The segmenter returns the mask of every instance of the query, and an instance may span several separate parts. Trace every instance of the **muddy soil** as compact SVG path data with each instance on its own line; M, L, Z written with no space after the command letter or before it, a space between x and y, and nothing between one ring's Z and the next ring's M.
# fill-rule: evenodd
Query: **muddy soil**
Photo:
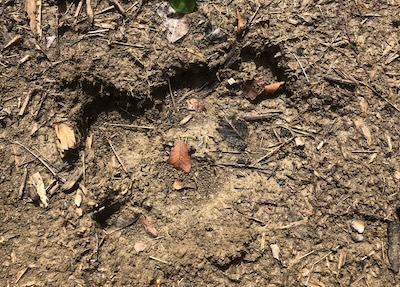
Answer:
M160 1L119 1L124 13L110 1L90 1L95 15L92 25L88 19L85 2L41 1L41 36L33 32L22 0L3 0L0 6L0 77L0 215L1 286L372 286L400 286L398 271L399 233L387 228L398 223L400 168L400 130L400 6L398 1L323 1L245 1L241 0L199 1L195 12L186 15L191 30L182 39L169 44L163 20L157 13ZM177 140L185 140L192 161L190 173L177 170L166 162ZM244 87L251 80L286 83L276 92L249 100ZM243 122L247 129L238 146L219 132L229 127L226 120ZM55 129L61 123L73 129L76 143L62 153ZM38 172L42 177L49 205L44 207L32 182ZM245 30L237 33L237 12L245 19ZM194 99L203 104L205 108L194 110L187 103ZM176 180L181 180L185 188L176 189Z

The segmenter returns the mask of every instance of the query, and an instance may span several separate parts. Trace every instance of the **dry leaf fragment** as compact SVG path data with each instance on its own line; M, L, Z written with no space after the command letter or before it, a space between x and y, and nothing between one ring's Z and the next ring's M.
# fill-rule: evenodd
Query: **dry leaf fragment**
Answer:
M147 246L144 242L138 241L134 243L134 248L137 254L143 251L147 248Z
M244 85L244 90L247 98L251 99L249 100L254 100L259 96L264 93L265 82L264 81L260 81L250 80L251 81L246 81Z
M241 34L245 27L245 23L243 18L240 13L238 9L237 10L237 22L238 20L237 27L237 33L240 34Z
M188 110L193 111L205 111L205 107L202 101L194 98L192 98L187 100Z
M286 83L283 80L282 82L278 82L272 83L268 85L267 84L264 88L266 96L267 95L273 94L274 93L284 84Z
M244 85L244 90L247 98L251 100L255 100L258 96L263 95L270 95L276 92L281 86L285 84L285 81L272 83L267 85L264 81L260 80L261 81L251 80L250 81L246 81Z
M400 180L400 171L395 171L394 174L395 178L398 180Z
M76 142L74 131L71 127L64 123L56 123L55 125L55 129L56 135L58 139L57 145L60 152L63 156L65 151L75 148Z
M222 137L234 147L242 151L245 150L247 145L246 140L248 136L248 129L246 121L240 118L237 118L233 116L228 116L230 117L225 117L219 121L219 126L217 130Z
M176 179L173 184L173 188L176 190L179 190L184 189L183 181L179 179Z
M354 121L356 127L362 132L364 136L367 141L368 146L370 146L372 143L372 136L369 128L365 122L361 119L358 119Z
M166 2L160 4L157 10L157 14L163 19L164 25L168 30L167 35L167 39L170 43L174 43L180 39L188 33L189 29L189 24L187 20L186 16L180 14L175 12L171 6Z
M152 225L145 217L146 216L140 216L139 222L140 220L140 222L144 227L146 231L149 235L153 237L157 237L158 232L157 231Z
M36 172L30 176L30 184L35 188L37 195L38 195L41 202L40 206L45 208L48 207L48 199L46 193L46 191L43 180L39 172Z
M176 169L189 173L191 169L191 161L190 157L186 143L182 140L178 140L171 152L170 156L167 162L167 163L171 165Z

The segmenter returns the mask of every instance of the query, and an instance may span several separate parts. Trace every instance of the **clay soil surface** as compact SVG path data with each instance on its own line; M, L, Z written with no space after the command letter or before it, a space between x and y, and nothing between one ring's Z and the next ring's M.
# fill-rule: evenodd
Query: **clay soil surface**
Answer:
M0 48L0 91L0 286L281 286L400 286L398 271L398 218L400 171L400 9L398 0L342 0L256 1L233 0L199 1L195 12L185 16L190 26L189 32L174 44L169 42L163 20L157 13L161 1L120 1L121 9L114 7L113 1L41 1L41 37L30 24L23 0L2 0L0 4ZM175 169L167 162L173 147L179 139L187 144L191 161L190 173ZM285 82L276 92L249 100L245 87L252 80L268 83ZM56 131L60 126L73 133L76 141L62 153ZM37 193L41 179L48 198L47 208ZM246 23L245 30L237 32L237 10ZM90 2L95 19L89 24L86 6ZM194 110L187 102L205 105ZM177 180L181 180L183 188L176 188Z

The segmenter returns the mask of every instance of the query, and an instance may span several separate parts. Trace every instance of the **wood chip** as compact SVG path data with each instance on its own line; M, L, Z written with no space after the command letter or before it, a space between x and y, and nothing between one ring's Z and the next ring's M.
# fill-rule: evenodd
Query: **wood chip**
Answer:
M27 14L29 18L29 24L31 31L35 34L37 34L37 24L36 11L37 9L36 0L26 0L25 3L25 7Z
M30 176L30 183L34 188L36 192L39 197L41 203L40 206L46 208L48 207L48 199L46 193L46 191L43 180L39 172L36 172Z
M393 221L388 224L387 234L388 236L388 257L390 265L390 269L397 274L398 272L399 274L400 263L399 259L400 245L400 223L397 221Z
M280 261L280 249L278 245L276 244L271 244L270 247L272 252L273 258L279 261Z
M66 151L70 150L75 148L76 144L75 134L73 129L66 124L64 123L56 123L55 125L55 129L56 135L58 139L57 145L60 152L62 156L64 156Z
M82 193L81 189L78 189L76 193L74 201L75 205L79 208L81 205L83 198L83 191Z
M367 141L368 146L370 146L372 143L372 136L369 128L366 123L365 123L363 119L358 119L354 121L356 128L360 130L364 136L364 137Z

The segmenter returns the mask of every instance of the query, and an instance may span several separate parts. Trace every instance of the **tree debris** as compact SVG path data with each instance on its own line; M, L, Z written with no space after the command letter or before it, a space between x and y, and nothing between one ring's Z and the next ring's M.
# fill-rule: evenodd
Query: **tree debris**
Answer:
M156 229L153 226L146 218L147 217L143 216L144 215L140 216L139 221L144 227L147 233L152 237L157 237L158 233Z
M354 121L356 128L360 130L364 136L364 137L367 141L368 146L370 146L372 143L372 136L369 128L366 123L365 123L363 119L358 119Z
M400 263L399 257L400 255L400 223L397 221L393 221L388 224L387 234L388 238L388 257L390 265L390 269L395 273L399 273Z
M164 25L168 30L167 35L167 39L170 43L174 43L180 39L188 33L189 29L189 25L186 16L177 13L169 6L167 2L163 2L157 10L157 14L163 19Z
M48 199L46 193L46 191L43 180L39 172L36 172L30 176L30 182L29 180L30 185L34 188L36 192L39 197L41 203L40 204L41 207L47 208L48 206Z
M240 35L243 31L245 28L245 24L246 26L245 22L238 9L237 10L236 12L237 16L237 33Z
M188 110L193 111L205 111L205 107L203 101L199 100L195 98L192 98L187 100Z
M223 138L234 147L242 151L244 151L247 145L246 140L248 136L248 130L247 123L243 119L237 118L233 116L225 117L219 121L219 126L217 130L222 137Z
M147 246L144 242L140 241L138 241L134 243L134 248L137 254L143 251L147 248Z
M264 81L260 80L259 81L253 80L249 80L251 81L246 81L244 85L244 91L246 95L246 97L250 99L250 100L254 100L258 97L262 95L270 95L275 93L285 82L278 82L272 83L267 85Z
M175 169L183 171L187 173L189 173L191 169L191 161L190 157L186 143L182 140L178 140L171 152L170 156L167 162L168 164L172 165Z
M57 145L59 151L63 158L65 156L65 152L71 149L74 149L76 144L75 133L74 135L74 130L66 124L64 123L55 123L55 126L54 126L57 138L58 138Z

